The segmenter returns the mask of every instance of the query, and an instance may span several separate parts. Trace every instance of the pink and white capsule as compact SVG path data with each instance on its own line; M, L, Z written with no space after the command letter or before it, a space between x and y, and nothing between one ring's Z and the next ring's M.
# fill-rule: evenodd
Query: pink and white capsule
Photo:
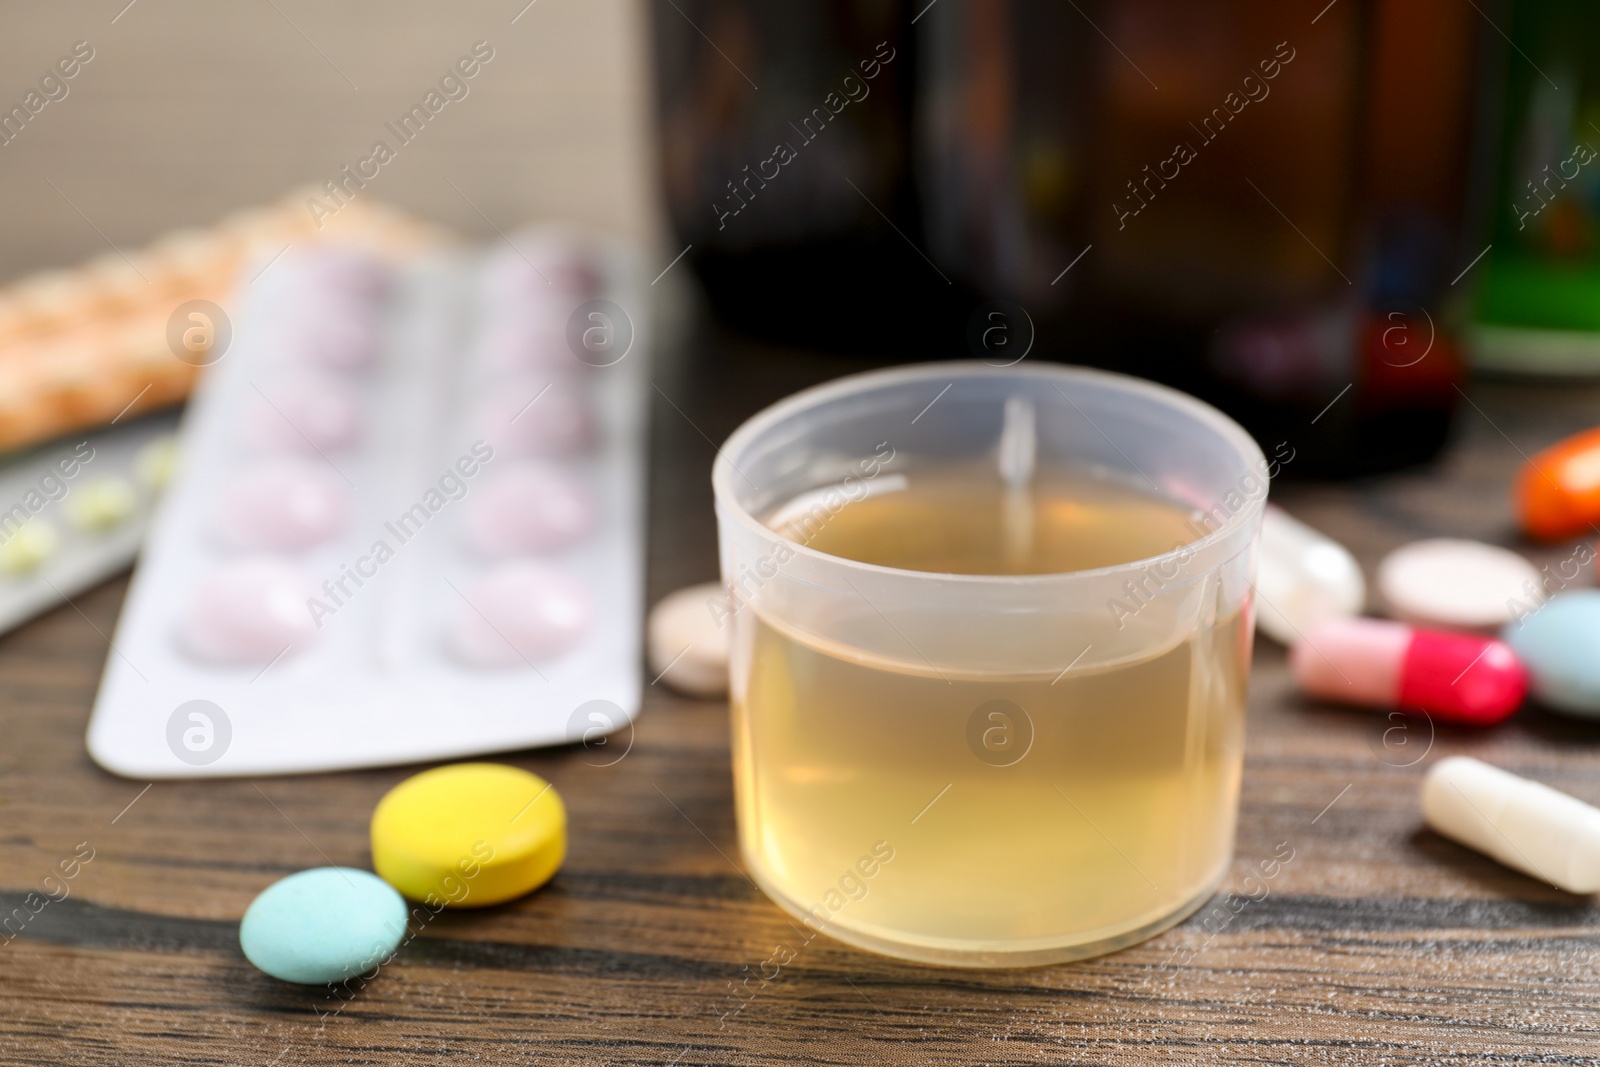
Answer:
M1302 690L1330 700L1366 706L1428 712L1442 720L1484 726L1504 720L1521 706L1529 685L1528 672L1507 643L1478 635L1416 628L1404 623L1366 618L1337 618L1313 628L1291 651L1290 664Z

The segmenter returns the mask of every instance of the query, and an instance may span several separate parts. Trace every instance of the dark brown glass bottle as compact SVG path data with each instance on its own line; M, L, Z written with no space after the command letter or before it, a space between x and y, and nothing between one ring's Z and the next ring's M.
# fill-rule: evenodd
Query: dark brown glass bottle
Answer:
M663 175L671 219L721 321L762 337L885 358L1052 358L1099 365L1167 381L1209 398L1242 419L1268 446L1288 440L1297 457L1291 473L1356 473L1418 462L1438 450L1459 396L1452 282L1479 249L1471 221L1480 52L1491 29L1473 7L1450 0L1342 0L1327 6L1266 0L929 0L823 3L681 0L657 13Z

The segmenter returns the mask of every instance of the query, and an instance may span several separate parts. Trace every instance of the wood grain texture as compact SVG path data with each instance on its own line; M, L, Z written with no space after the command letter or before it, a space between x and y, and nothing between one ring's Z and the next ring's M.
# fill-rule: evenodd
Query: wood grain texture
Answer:
M1595 904L1532 881L1424 830L1415 796L1423 769L1446 754L1471 753L1600 803L1600 730L1534 709L1487 734L1397 725L1383 716L1313 705L1291 691L1281 649L1259 641L1252 684L1241 823L1230 889L1285 842L1295 851L1261 900L1202 914L1154 940L1097 961L1005 973L900 964L800 933L742 873L734 834L725 704L685 700L652 686L628 756L609 768L581 748L515 754L507 760L551 778L569 803L572 848L565 868L545 890L502 907L434 918L374 980L345 993L283 985L251 969L237 949L237 920L254 894L280 875L326 862L367 865L366 824L376 798L415 768L253 781L143 784L102 774L85 757L82 733L125 583L117 580L0 641L0 914L10 914L78 842L90 842L95 858L0 951L0 1061L9 1064L478 1062L492 1064L995 1064L1600 1062L1600 951ZM1435 468L1337 487L1287 487L1279 499L1348 542L1369 566L1386 550L1420 535L1458 533L1516 545L1504 491L1524 453L1595 420L1600 392L1491 384L1475 390L1449 455ZM708 471L714 447L742 417L790 390L856 366L722 342L702 346L697 366L656 376L650 596L715 575ZM797 956L741 1007L731 992L782 944ZM1570 545L1532 551L1559 560Z

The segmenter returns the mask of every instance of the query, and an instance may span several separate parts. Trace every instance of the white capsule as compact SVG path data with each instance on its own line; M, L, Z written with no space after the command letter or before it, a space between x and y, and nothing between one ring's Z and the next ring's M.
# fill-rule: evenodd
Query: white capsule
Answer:
M1270 504L1265 510L1256 587L1258 627L1272 639L1289 646L1299 641L1304 633L1331 619L1359 615L1364 607L1366 590L1361 568L1348 549Z
M1502 863L1572 893L1589 894L1600 890L1600 810L1571 796L1468 757L1451 757L1436 764L1424 778L1421 796L1424 815L1429 825L1441 834L1484 853Z

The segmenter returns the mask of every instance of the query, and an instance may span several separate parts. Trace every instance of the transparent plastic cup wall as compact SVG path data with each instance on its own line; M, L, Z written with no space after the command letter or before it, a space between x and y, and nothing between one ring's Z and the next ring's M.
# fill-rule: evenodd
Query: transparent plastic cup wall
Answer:
M746 421L720 451L713 474L726 607L710 606L732 630L731 695L736 814L743 857L754 879L806 929L888 955L958 966L1025 966L1093 956L1140 941L1180 921L1212 895L1230 862L1238 800L1244 702L1253 627L1252 589L1268 468L1254 440L1227 417L1189 396L1133 378L1069 367L940 363L851 376L792 396ZM777 509L805 515L798 530L814 529L864 497L997 454L1008 402L1030 406L1035 476L1058 471L1120 482L1194 509L1196 538L1160 556L1096 570L1034 575L959 575L895 569L824 554L764 524Z

